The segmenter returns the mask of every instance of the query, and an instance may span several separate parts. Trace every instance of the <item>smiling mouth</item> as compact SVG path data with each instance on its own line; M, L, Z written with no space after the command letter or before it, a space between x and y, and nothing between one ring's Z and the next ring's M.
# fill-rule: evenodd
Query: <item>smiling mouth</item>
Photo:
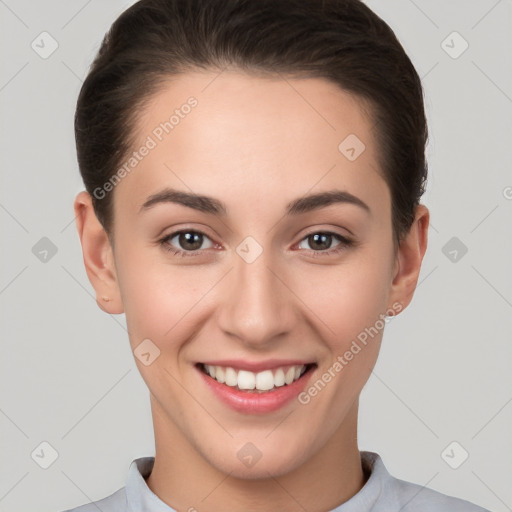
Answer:
M235 390L242 391L249 393L264 393L271 392L290 385L302 378L316 366L316 363L297 365L288 365L265 370L258 372L254 372L246 370L238 370L232 367L207 365L200 362L197 366L200 370L211 378L219 383L230 387Z

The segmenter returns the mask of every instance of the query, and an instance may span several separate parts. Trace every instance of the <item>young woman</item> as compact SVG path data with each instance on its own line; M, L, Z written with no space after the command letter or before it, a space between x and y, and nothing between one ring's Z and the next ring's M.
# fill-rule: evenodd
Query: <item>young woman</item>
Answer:
M359 451L357 441L358 397L376 362L385 325L408 306L413 296L427 244L429 210L420 203L427 177L425 154L427 131L420 78L389 26L358 0L141 0L123 13L108 32L81 90L76 110L76 134L78 159L86 190L76 197L75 210L86 269L101 308L111 314L125 313L134 358L150 393L157 454L133 461L125 487L99 502L78 507L74 511L308 511L313 512L484 511L479 506L391 477L378 453Z

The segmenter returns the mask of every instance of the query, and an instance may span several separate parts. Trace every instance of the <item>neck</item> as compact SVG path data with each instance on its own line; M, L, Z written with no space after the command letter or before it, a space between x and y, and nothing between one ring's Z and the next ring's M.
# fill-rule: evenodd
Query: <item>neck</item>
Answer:
M365 482L357 441L357 400L347 415L342 425L319 451L305 463L288 473L277 477L270 474L266 479L250 479L236 478L220 471L207 462L169 421L161 410L157 411L158 406L152 401L153 420L155 429L155 445L156 451L154 467L146 482L149 488L164 502L179 512L185 511L216 512L223 510L242 512L249 510L256 512L294 512L301 509L313 512L332 510L352 497L361 489Z

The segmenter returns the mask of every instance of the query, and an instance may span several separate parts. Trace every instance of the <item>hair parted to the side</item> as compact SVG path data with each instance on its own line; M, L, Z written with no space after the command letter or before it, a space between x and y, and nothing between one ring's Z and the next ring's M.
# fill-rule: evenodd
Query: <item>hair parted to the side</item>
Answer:
M389 187L392 201L392 223L395 249L412 224L415 210L426 188L427 166L425 151L428 135L421 81L412 63L390 27L360 0L140 0L121 14L106 34L80 91L75 116L75 133L79 167L86 189L92 196L96 215L111 238L113 226L113 191L100 200L92 192L106 183L133 148L137 120L146 102L170 76L188 71L234 69L249 73L289 76L325 78L337 84L340 88L357 96L369 110L374 127L380 158L380 172Z

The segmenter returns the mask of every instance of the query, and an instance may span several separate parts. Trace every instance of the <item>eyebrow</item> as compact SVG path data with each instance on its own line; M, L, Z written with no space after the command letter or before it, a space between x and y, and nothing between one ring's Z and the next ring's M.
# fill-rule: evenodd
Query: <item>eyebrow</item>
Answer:
M178 204L203 212L217 216L224 217L227 215L227 209L224 203L214 198L207 196L178 190L170 188L165 189L149 196L140 209L139 213L147 210L158 204L173 203ZM299 198L289 203L286 208L286 215L296 215L309 212L335 204L343 203L358 206L371 215L370 207L363 201L347 191L339 190L333 190L318 193Z

